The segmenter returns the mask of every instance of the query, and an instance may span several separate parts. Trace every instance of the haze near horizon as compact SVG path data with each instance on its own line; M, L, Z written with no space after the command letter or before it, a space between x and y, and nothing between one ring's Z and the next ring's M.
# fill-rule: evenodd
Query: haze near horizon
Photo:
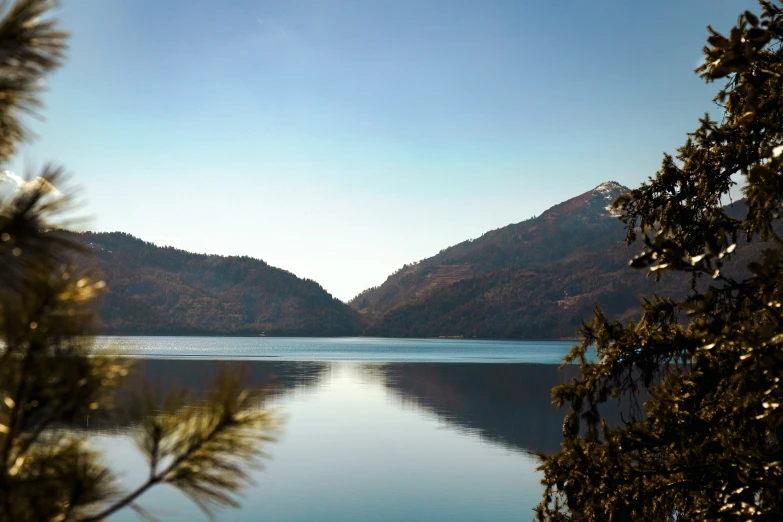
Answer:
M317 282L343 301L382 281L395 269L494 228L521 221L610 179L633 188L657 170L663 151L674 152L703 112L716 110L709 100L714 89L691 72L700 62L707 24L724 31L752 1L666 1L654 3L450 2L240 1L227 5L201 0L158 3L87 0L63 3L57 14L73 35L66 65L52 79L42 122L30 122L39 140L22 148L11 168L18 174L51 159L66 166L83 189L92 230L128 232L145 240L196 252L252 256Z

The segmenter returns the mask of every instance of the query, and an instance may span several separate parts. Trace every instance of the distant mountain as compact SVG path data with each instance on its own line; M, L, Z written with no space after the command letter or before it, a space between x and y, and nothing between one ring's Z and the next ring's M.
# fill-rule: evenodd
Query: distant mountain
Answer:
M488 232L477 239L463 242L393 273L381 286L363 291L347 305L327 293L321 286L253 258L195 254L169 247L159 247L122 232L78 234L92 253L86 258L102 270L109 290L99 301L102 333L114 334L167 335L239 335L338 336L360 335L400 337L556 338L571 337L598 304L613 318L628 319L637 314L640 294L683 295L691 286L684 276L667 274L660 283L628 267L628 260L639 250L624 246L625 228L608 207L615 198L629 189L611 181L553 207L537 217ZM733 256L740 275L749 260L757 256L764 243L741 244ZM736 202L728 213L740 219L747 212L743 202Z
M370 322L369 335L409 337L459 336L489 338L552 338L573 336L584 318L588 318L598 304L613 317L630 318L638 309L640 294L665 291L669 294L687 292L687 282L680 276L667 277L658 286L642 272L628 269L628 261L635 252L624 245L624 226L608 208L615 198L630 190L615 182L606 182L585 193L552 207L537 217L488 232L479 238L450 247L432 257L404 267L390 276L381 286L365 290L349 303Z
M382 334L417 335L455 335L468 333L466 322L481 321L487 325L480 329L487 337L514 336L531 329L521 324L523 320L514 321L516 325L494 331L502 323L507 323L521 312L520 306L533 303L514 303L515 298L527 299L539 284L550 278L544 276L557 265L565 264L557 271L561 276L566 267L595 253L623 243L623 226L607 208L613 200L628 189L615 182L606 182L587 192L551 208L538 217L491 231L474 240L469 240L443 250L435 256L404 267L390 276L381 286L365 290L348 304L376 323L370 330ZM561 288L548 287L545 292L549 306L535 306L537 311L572 305L557 305L557 301L573 302L578 295L584 295L586 289L570 280ZM626 266L627 251L624 258L607 260L616 270ZM480 313L474 318L462 317L467 311ZM407 315L423 313L427 309L426 316L414 318ZM476 303L474 293L482 296L481 303ZM470 334L478 333L471 328Z
M193 334L331 336L356 335L363 331L358 315L315 282L299 278L291 273L253 258L195 254L169 247L160 247L124 233L88 233L80 235L94 255L89 258L99 266L107 283L108 293L99 300L102 329L103 333L124 334L176 335Z

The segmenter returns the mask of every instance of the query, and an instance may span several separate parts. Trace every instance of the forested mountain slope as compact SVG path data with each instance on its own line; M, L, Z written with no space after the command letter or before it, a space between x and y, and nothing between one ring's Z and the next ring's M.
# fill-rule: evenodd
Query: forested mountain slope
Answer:
M641 294L682 295L690 289L690 280L681 275L664 277L657 283L642 271L629 269L628 262L639 248L626 247L624 226L606 207L627 188L608 181L587 192L551 208L538 217L489 232L476 240L464 242L444 250L435 256L405 267L388 278L381 286L367 290L349 303L370 322L366 334L397 337L460 336L486 338L557 338L574 336L583 319L589 318L597 304L612 318L629 319L637 313ZM741 270L746 248L760 248L739 243L733 270ZM738 203L731 213L744 215L744 204Z
M579 255L603 249L622 240L622 225L606 208L616 197L628 189L614 182L606 182L594 189L553 207L537 217L488 232L477 239L466 241L443 250L434 256L404 267L390 276L382 285L364 291L349 302L353 308L371 318L379 318L394 308L427 298L438 290L457 282L511 267L530 267L562 262Z
M123 334L178 335L288 335L317 336L367 335L399 337L461 336L487 338L556 338L573 336L581 322L599 304L611 317L629 319L637 312L640 294L678 295L688 291L691 282L681 276L664 278L659 284L645 277L644 272L628 269L628 261L637 250L624 246L624 227L606 207L626 188L610 181L550 209L536 218L488 232L476 240L466 241L392 274L382 286L367 290L351 301L352 308L328 294L321 286L253 258L195 254L169 247L160 247L124 233L85 233L78 236L89 247L87 259L101 269L109 289L99 302L102 333ZM741 268L753 249L763 248L761 243L748 245L741 241L733 263ZM731 213L744 216L745 204L737 203Z
M336 336L360 334L362 330L358 315L315 282L298 278L293 274L253 258L195 254L169 247L160 247L124 233L80 233L82 240L89 246L91 262L97 264L103 273L109 291L100 300L100 316L103 333L173 335L191 334Z

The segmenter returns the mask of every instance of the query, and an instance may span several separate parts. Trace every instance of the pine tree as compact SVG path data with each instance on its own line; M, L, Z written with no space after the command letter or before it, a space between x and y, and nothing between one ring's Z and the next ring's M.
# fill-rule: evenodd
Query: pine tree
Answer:
M74 264L74 259L84 259L85 249L72 235L62 231L64 211L74 212L61 168L49 166L25 181L3 170L0 177L18 181L18 190L0 204L0 521L98 521L127 506L151 518L135 501L150 488L163 482L175 486L193 499L207 514L215 506L237 506L235 493L249 481L248 470L262 458L261 443L272 440L277 422L274 413L260 406L261 397L240 390L238 374L219 375L212 393L200 400L185 392L172 392L165 397L137 396L134 434L149 463L149 478L134 491L122 491L108 468L75 426L89 414L110 414L116 390L130 371L127 362L91 353L91 335L94 329L95 298L105 287L98 274ZM30 137L20 116L38 109L40 86L45 75L61 64L67 37L47 15L54 3L48 0L18 0L14 3L0 2L0 164L7 164L18 144Z
M634 520L661 521L722 520L783 521L783 253L780 221L783 210L783 11L779 2L760 1L761 14L743 13L727 36L709 28L704 64L696 70L708 82L723 82L715 100L723 114L720 122L705 116L675 157L666 155L655 177L613 203L627 227L629 244L640 238L645 250L630 263L658 277L670 277L670 272L690 274L692 283L688 296L680 300L657 296L643 300L640 321L627 324L611 321L598 309L591 323L583 326L583 342L572 350L566 361L580 363L582 377L552 390L556 405L571 405L563 426L564 440L560 453L542 458L544 497L535 514L539 521ZM598 407L622 396L632 399L621 426L608 426ZM735 180L741 180L745 201L726 208L724 204ZM585 352L594 344L598 362L589 363Z

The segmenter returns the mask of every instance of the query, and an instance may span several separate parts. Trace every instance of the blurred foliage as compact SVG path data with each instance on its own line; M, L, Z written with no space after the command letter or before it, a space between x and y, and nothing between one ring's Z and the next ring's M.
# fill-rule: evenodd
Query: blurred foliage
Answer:
M691 289L683 298L653 296L643 301L640 321L626 324L609 320L600 309L583 329L584 339L565 360L580 363L582 376L552 390L556 405L571 405L563 426L564 440L560 453L542 459L544 499L535 512L538 521L624 520L681 521L702 520L783 521L783 316L783 267L780 219L783 208L783 48L783 9L780 2L761 1L761 16L745 11L727 36L710 29L704 64L696 70L708 82L725 81L715 100L723 114L720 123L705 116L675 157L666 155L656 177L613 203L627 227L628 244L641 237L645 250L630 263L663 281L677 274L687 274ZM621 427L609 428L597 406L621 396L637 396L644 391L650 395L646 402L632 402ZM743 216L731 216L722 203L737 179L742 179L747 208ZM748 261L744 278L730 275L730 267L740 259ZM584 353L595 344L598 360L588 364ZM760 243L750 261L738 254Z
M85 252L75 236L60 230L63 214L73 210L61 169L49 165L37 176L29 176L0 206L0 521L36 521L101 520L127 505L148 516L135 502L140 495L155 484L168 483L184 492L208 513L213 506L236 505L235 493L249 481L248 469L264 455L259 444L271 440L278 422L275 413L264 408L259 397L240 390L241 374L231 373L220 376L212 393L202 401L183 392L163 402L140 398L145 414L136 437L150 464L149 479L134 491L123 491L98 453L91 449L84 433L75 429L81 419L112 409L116 391L129 371L128 362L91 353L90 347L96 319L95 300L106 288L98 272L72 262ZM38 91L44 76L60 63L67 35L57 29L54 20L43 19L54 4L47 0L22 0L0 3L0 162L6 163L19 141L29 137L19 116L38 107Z

